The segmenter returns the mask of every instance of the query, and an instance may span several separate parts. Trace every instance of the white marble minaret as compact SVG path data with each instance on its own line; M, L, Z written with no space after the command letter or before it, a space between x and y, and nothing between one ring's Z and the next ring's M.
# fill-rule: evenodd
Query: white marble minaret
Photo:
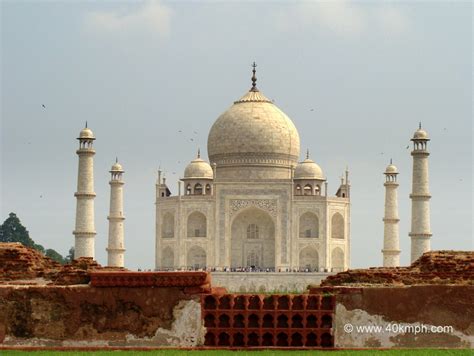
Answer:
M85 257L90 257L95 258L95 251L94 247L96 234L94 220L94 199L96 195L94 191L93 158L95 154L93 147L93 142L95 138L92 131L88 128L86 122L86 127L81 131L78 138L79 142L79 148L76 152L79 157L77 191L75 194L76 200L77 198L75 229L73 233L75 236L75 247L74 258Z
M398 197L397 190L398 186L397 179L398 171L395 165L392 164L392 159L384 172L385 176L385 212L383 220L384 222L384 242L382 251L383 255L383 267L396 267L400 265L399 233Z
M116 159L116 163L112 167L110 172L111 174L111 179L109 183L111 187L110 202L110 210L108 218L109 224L108 246L106 249L108 253L108 266L117 267L124 267L124 222L125 218L123 214L123 187L124 183L122 179L122 175L124 172L121 166Z
M410 153L413 157L413 167L412 192L410 196L412 203L411 232L408 234L411 238L411 262L413 262L421 256L425 252L430 251L430 240L432 235L430 229L430 210L429 201L431 197L429 190L429 184L428 161L429 153L427 149L427 144L429 140L428 135L421 127L421 122L419 128L415 133L412 139L414 146L414 150Z

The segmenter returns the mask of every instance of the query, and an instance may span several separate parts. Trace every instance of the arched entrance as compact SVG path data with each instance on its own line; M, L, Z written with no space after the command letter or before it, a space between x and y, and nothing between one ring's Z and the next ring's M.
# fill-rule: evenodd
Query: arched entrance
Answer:
M193 246L188 252L187 257L187 266L193 268L205 268L206 266L206 254L205 250L201 247L197 246Z
M344 270L344 254L343 250L339 247L337 247L332 250L331 258L332 262L332 271L336 272L340 272Z
M262 210L257 208L251 207L240 212L232 222L231 231L231 267L244 267L275 268L275 227L272 219L269 214Z
M300 251L299 258L299 264L300 268L304 269L308 269L311 271L318 271L319 263L318 253L316 249L313 247L309 246L304 248Z
M167 247L162 250L162 267L165 268L174 268L174 252L172 248L171 247Z

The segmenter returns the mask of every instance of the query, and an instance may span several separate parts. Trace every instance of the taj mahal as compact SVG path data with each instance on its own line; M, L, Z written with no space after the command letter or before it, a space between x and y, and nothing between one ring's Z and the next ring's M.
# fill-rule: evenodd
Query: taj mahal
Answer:
M297 129L289 117L257 89L254 67L251 89L220 116L210 129L207 145L209 162L201 158L200 154L186 166L182 180L183 192L179 191L177 196L172 196L160 173L156 187L156 268L172 268L180 266L200 267L209 266L225 268L251 267L263 269L279 270L298 267L313 270L344 270L349 266L350 226L350 192L348 180L344 180L334 196L329 195L323 170L306 153L306 158L300 161L300 141Z
M351 189L348 168L331 195L328 189L328 183L323 170L312 158L308 149L302 155L298 131L291 119L257 88L256 67L254 62L251 89L218 117L210 129L207 142L208 161L202 157L198 148L195 158L187 165L179 182L177 195L173 195L162 172L158 171L155 201L155 270L193 269L212 269L216 271L253 270L270 272L301 271L323 273L338 272L350 268L351 224ZM95 239L93 158L95 153L93 146L94 135L87 125L79 134L79 161L75 236L75 257L94 257L94 243ZM413 160L411 242L411 257L413 261L430 249L429 189L428 178L428 135L420 125L413 137ZM111 168L108 251L108 265L123 267L125 250L123 192L124 186L122 165L116 161ZM395 267L400 265L397 167L391 162L384 172L386 179L384 185L386 189L382 259L384 266Z

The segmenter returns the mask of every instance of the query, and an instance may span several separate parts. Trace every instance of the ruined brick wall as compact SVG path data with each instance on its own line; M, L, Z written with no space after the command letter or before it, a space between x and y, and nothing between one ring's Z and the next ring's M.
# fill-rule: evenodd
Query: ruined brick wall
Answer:
M416 286L394 287L351 288L337 287L331 291L336 294L335 322L334 329L336 347L349 348L474 348L474 286L460 285L418 285Z
M122 287L92 287L87 285L65 286L18 286L0 285L0 344L7 345L82 346L196 346L202 336L199 296L185 293L183 287L163 287L159 288L147 287L138 288Z
M329 277L322 281L321 286L364 286L387 285L418 285L422 284L437 285L437 284L444 285L454 284L459 285L474 285L474 252L470 251L431 251L425 253L409 267L378 267L366 269L357 269L345 271Z
M0 282L3 281L44 277L59 270L60 264L45 256L38 251L24 246L20 243L0 243Z
M298 348L339 347L343 348L366 347L375 348L412 347L474 347L474 254L470 252L437 251L425 254L410 267L394 268L377 268L347 271L328 278L323 287L313 288L307 294L291 295L228 294L225 290L210 287L210 275L204 272L135 272L102 268L90 259L80 259L69 266L60 266L36 252L16 244L0 244L0 294L0 347L17 346L123 346L228 347L265 347ZM414 332L419 325L453 327L445 332ZM361 326L377 326L383 329L358 330ZM399 330L386 331L389 325L397 326Z
M424 254L409 267L386 268L382 267L345 271L329 277L321 283L322 287L311 288L310 293L331 293L336 295L335 323L334 327L336 347L348 348L361 347L376 347L389 348L393 347L446 348L474 348L474 251L431 251Z

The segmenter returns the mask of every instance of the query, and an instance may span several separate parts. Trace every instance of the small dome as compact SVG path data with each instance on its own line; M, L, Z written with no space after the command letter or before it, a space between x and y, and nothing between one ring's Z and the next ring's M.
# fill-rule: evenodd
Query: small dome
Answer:
M111 169L111 172L123 172L123 169L121 165L117 162L115 163L114 163Z
M185 169L184 174L184 179L191 179L189 178L195 179L199 178L200 179L213 179L214 174L210 164L200 158L200 155L198 151L198 157L194 160L189 163Z
M414 134L413 139L428 139L428 135L426 131L422 129L418 129Z
M294 179L310 179L325 180L323 172L319 165L312 160L307 157L304 161L299 163L296 167L294 174Z
M396 166L392 164L388 165L385 171L385 174L398 174L398 170Z
M95 139L94 135L93 134L92 130L88 129L90 128L85 127L83 130L81 130L79 137L79 139Z

